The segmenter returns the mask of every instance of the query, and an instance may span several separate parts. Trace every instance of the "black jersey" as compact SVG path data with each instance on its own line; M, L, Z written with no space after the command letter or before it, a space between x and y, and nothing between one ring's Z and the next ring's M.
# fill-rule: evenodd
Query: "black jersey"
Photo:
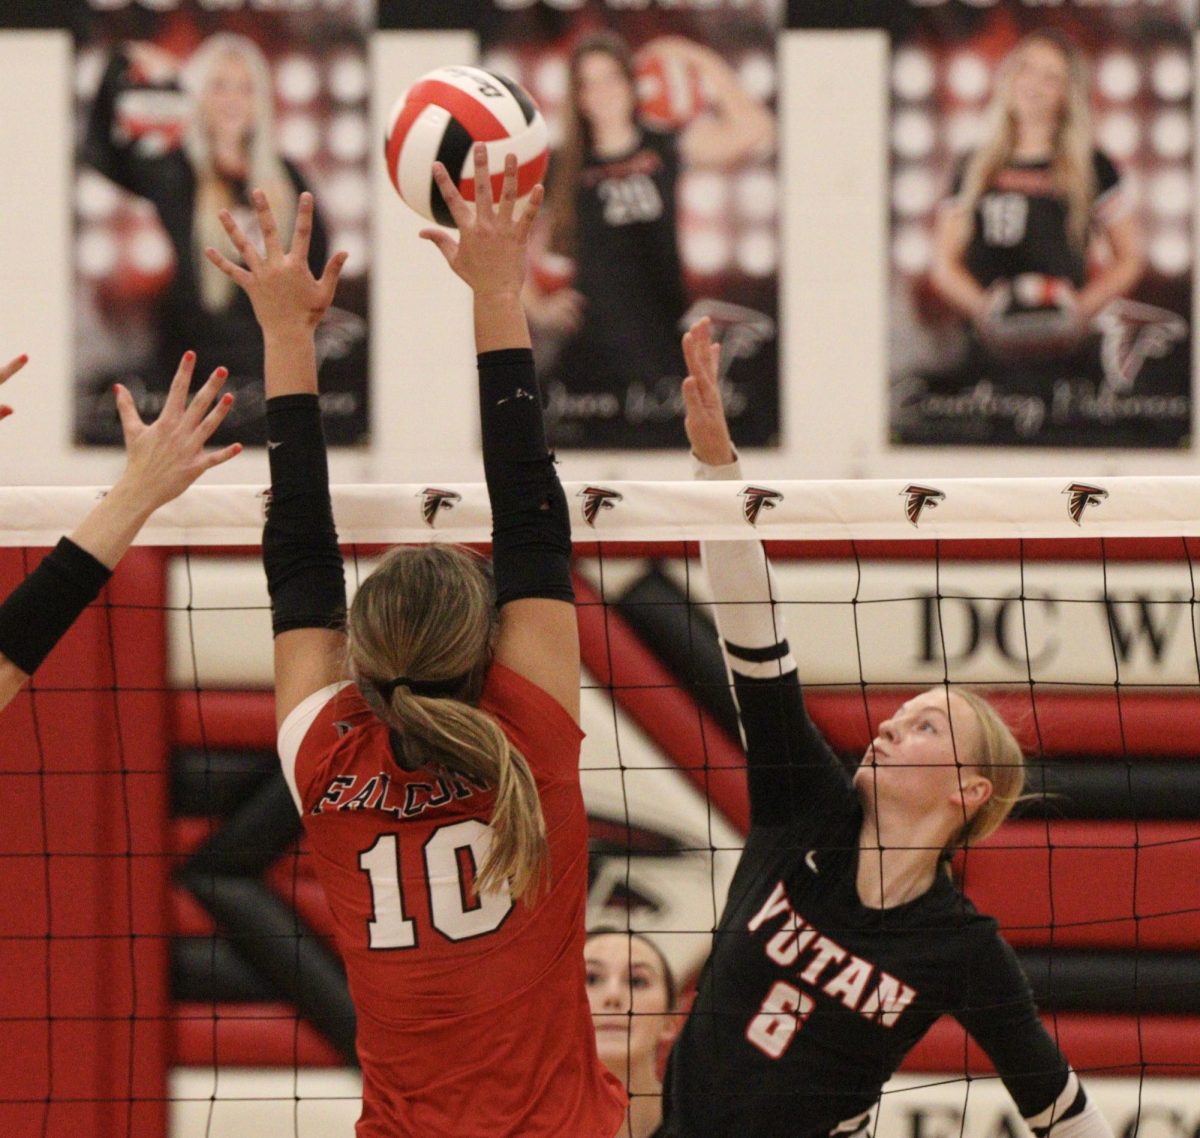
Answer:
M676 191L681 169L675 135L642 127L636 145L626 154L605 158L588 155L580 171L575 192L577 235L575 287L585 299L582 325L542 378L548 394L547 420L553 442L563 445L675 446L682 438L678 384L683 372L679 346L680 324L687 303L678 248Z
M807 716L795 670L778 680L754 680L734 675L746 741L752 825L700 983L694 1007L670 1056L665 1089L667 1133L678 1138L786 1138L856 1132L906 1054L942 1014L954 1014L990 1056L1023 1115L1033 1118L1064 1091L1070 1072L1066 1061L1043 1028L1021 967L991 918L980 915L946 875L914 901L884 910L864 906L855 887L862 809L848 773Z
M967 269L985 288L999 279L1008 279L1026 272L1069 279L1077 289L1086 282L1085 251L1070 239L1067 228L1067 202L1055 185L1049 162L1012 162L996 172L974 208L972 235L964 257ZM1092 156L1096 192L1091 219L1099 219L1116 209L1121 176L1109 158L1097 149ZM952 194L957 195L962 186L965 163L955 177Z

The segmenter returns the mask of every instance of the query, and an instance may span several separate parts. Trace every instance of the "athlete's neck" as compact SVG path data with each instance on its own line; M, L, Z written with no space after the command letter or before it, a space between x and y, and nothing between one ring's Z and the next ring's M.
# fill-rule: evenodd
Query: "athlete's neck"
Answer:
M594 129L593 138L593 151L599 158L609 158L625 154L634 149L638 141L640 133L635 122L621 122L617 123L597 125Z
M648 1138L662 1122L662 1086L651 1064L640 1064L631 1071L621 1064L621 1070L608 1069L627 1087L629 1102L625 1123L613 1138Z
M857 895L864 906L873 909L890 909L917 899L929 890L936 880L941 849L939 835L931 828L927 834L919 823L905 829L905 836L890 842L881 840L878 828L869 814L864 819L859 836L859 854L856 878Z

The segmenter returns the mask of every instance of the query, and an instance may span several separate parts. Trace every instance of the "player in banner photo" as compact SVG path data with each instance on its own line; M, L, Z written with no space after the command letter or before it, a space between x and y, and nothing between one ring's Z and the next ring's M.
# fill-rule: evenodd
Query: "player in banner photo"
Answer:
M750 828L691 1012L668 1060L665 1134L673 1138L825 1138L867 1134L882 1087L939 1017L952 1014L988 1054L1022 1115L1038 1138L1111 1138L1112 1131L1042 1024L1021 966L992 919L977 912L952 879L947 861L959 847L974 847L1001 825L1023 790L1023 753L1008 727L987 702L961 689L934 689L911 698L881 723L855 774L849 773L807 714L774 578L759 541L701 543L746 744ZM687 432L701 479L739 479L740 472L717 389L718 352L703 321L685 336Z
M891 432L894 443L1068 446L1180 446L1190 431L1188 336L1190 241L1183 227L1160 216L1189 180L1173 147L1187 149L1190 130L1173 88L1157 83L1126 110L1110 103L1125 94L1107 70L1093 95L1083 52L1059 29L1037 27L1014 44L991 74L992 97L977 111L972 100L987 91L987 26L970 40L917 38L896 51L893 84L893 242ZM1189 64L1174 38L1150 39L1126 30L1124 43L1178 61L1188 83ZM955 155L962 155L944 175L949 192L933 214L932 170ZM946 76L931 114L915 73L927 69L934 83L940 67ZM1126 173L1097 142L1091 104L1096 99L1102 136L1129 169ZM1129 148L1143 126L1155 148ZM972 60L981 73L968 84L961 60ZM1148 222L1157 227L1149 244L1144 233ZM1139 196L1134 185L1147 185L1153 191ZM997 37L1008 27L996 16Z
M1112 161L1092 143L1087 72L1081 54L1063 36L1041 30L1022 39L1001 66L984 141L960 167L939 218L932 283L945 300L971 321L981 352L981 367L1006 370L1026 368L1030 361L1050 360L1058 375L1071 366L1086 366L1087 339L1093 321L1110 301L1131 292L1144 269L1142 233ZM1102 245L1108 254L1101 265L1088 255Z
M574 266L571 283L554 289L532 277L525 296L532 326L539 335L539 369L548 399L547 424L553 444L565 447L674 447L681 439L678 399L678 330L688 304L677 231L677 186L684 167L728 169L772 151L776 129L772 112L745 92L731 67L713 50L677 35L648 41L638 58L652 58L665 75L673 75L705 92L706 108L678 130L651 126L639 112L636 58L624 40L609 31L582 37L570 55L562 144L552 160L547 200L550 251Z

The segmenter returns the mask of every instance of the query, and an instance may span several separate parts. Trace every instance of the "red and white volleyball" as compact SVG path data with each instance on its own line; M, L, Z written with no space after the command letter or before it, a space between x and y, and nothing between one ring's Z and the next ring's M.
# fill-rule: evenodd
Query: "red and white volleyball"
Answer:
M663 129L678 129L690 123L704 107L704 91L699 69L690 61L652 48L638 55L636 70L638 109L639 117L649 125Z
M443 163L467 201L474 201L474 143L486 142L494 198L500 195L505 155L515 153L518 160L518 211L542 178L548 165L548 132L544 118L531 96L516 82L496 72L473 66L456 66L437 69L415 82L395 104L388 118L385 146L387 171L400 197L419 214L441 225L453 226L453 220L431 176L434 161Z

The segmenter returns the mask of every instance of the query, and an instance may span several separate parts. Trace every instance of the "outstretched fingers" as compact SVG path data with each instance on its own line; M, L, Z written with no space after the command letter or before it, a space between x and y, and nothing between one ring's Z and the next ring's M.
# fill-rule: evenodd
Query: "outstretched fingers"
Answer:
M170 386L161 414L164 419L181 416L185 408L196 361L196 353L190 350L184 353Z
M230 460L242 452L243 448L242 443L233 443L223 448L213 451L204 452L203 470L209 470ZM230 401L232 404L232 397L228 397Z
M227 276L244 289L253 279L252 273L230 260L213 247L206 247L205 252L207 259Z
M474 176L476 217L492 217L494 204L486 143L476 143L474 147Z
M307 263L313 227L314 203L312 194L305 190L299 197L290 253Z
M527 201L525 209L516 224L515 232L518 239L521 243L527 243L544 198L544 187L540 183L534 186Z
M497 217L502 223L510 223L513 217L517 195L518 179L518 162L515 153L505 154L502 186Z
M5 382L24 367L29 358L27 354L22 354L0 367L0 384Z
M223 209L218 212L218 217L229 238L241 257L246 267L252 271L256 270L263 262L263 257L238 224L229 209Z
M208 379L192 399L187 408L186 415L189 425L194 427L200 424L216 399L229 374L227 369L223 367L218 367L211 374Z
M252 193L252 199L256 212L259 227L263 237L265 251L268 259L283 257L283 252L277 224L266 195L262 189L255 189Z
M339 251L332 256L327 263L318 282L322 295L331 301L336 290L340 275L349 257L349 253L345 251Z
M445 167L441 162L435 162L433 166L433 176L439 190L450 212L456 226L461 229L471 223L471 211Z

